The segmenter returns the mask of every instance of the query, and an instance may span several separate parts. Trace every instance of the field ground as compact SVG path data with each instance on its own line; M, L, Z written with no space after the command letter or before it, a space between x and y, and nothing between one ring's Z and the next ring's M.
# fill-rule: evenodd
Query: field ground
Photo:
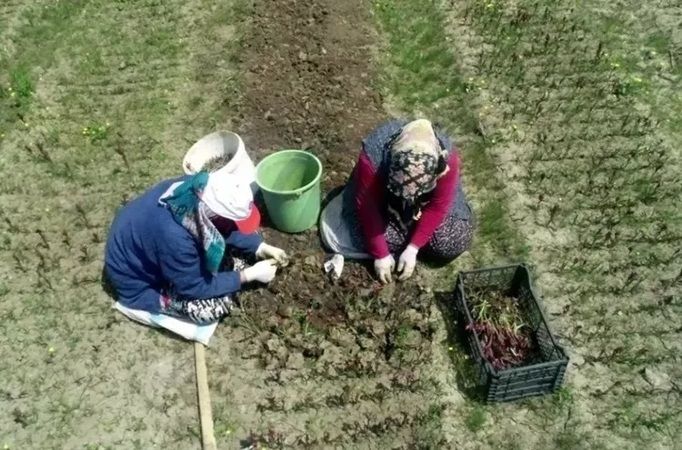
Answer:
M192 349L188 343L134 324L114 313L101 285L102 245L115 210L155 181L178 174L183 153L197 138L219 127L241 132L256 159L283 147L311 148L324 161L326 191L343 183L358 153L360 137L387 116L427 115L450 131L462 150L465 183L479 222L473 249L445 269L421 267L413 281L380 289L362 265L349 264L343 280L333 287L318 273L322 257L314 230L291 238L266 228L266 238L289 248L297 259L270 287L245 293L241 312L220 326L207 356L219 448L239 448L252 442L268 448L606 448L676 448L682 437L682 258L681 162L682 124L682 6L679 1L529 0L508 1L314 0L309 2L250 0L29 1L7 0L0 5L0 388L0 445L7 449L200 448ZM571 356L566 386L552 396L497 406L482 405L469 393L467 353L449 338L449 294L456 271L523 260L531 265L552 326Z

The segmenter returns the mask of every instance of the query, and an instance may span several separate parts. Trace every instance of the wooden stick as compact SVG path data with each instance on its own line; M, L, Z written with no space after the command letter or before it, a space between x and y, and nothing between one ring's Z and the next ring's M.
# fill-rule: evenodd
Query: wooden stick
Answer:
M202 444L204 450L217 450L215 439L209 388L205 355L205 348L203 344L196 342L194 343L195 355L196 377L198 396L201 429L202 435Z

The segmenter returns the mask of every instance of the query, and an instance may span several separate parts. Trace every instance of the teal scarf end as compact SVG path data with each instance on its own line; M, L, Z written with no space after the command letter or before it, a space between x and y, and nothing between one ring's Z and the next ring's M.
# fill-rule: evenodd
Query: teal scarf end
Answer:
M159 200L167 205L176 222L183 226L203 246L203 261L207 270L212 273L217 273L220 268L225 251L225 240L207 215L206 206L201 203L201 196L209 178L207 172L200 172L176 187L171 194Z

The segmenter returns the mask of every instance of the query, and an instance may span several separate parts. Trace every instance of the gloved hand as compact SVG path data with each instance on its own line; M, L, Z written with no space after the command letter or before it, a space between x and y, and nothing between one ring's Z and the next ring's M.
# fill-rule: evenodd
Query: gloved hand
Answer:
M277 271L277 265L275 259L267 259L245 269L240 272L240 277L242 282L247 282L258 281L262 283L270 283L274 278Z
M397 271L402 274L398 278L400 281L405 280L411 277L413 273L416 266L416 262L417 256L419 249L411 244L408 245L399 258L397 267Z
M270 245L265 243L261 243L256 252L256 258L261 259L272 258L282 267L287 266L289 262L289 258L284 250Z
M392 272L395 266L395 261L392 255L389 254L388 256L379 259L375 259L374 263L375 271L378 277L382 283L386 284L392 281Z

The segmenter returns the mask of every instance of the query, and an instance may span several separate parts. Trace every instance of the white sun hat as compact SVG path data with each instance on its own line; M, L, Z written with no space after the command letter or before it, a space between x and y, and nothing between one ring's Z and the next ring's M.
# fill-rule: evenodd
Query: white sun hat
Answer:
M224 131L217 131L203 137L194 144L187 152L183 160L183 170L185 174L190 175L198 173L208 161L214 158L227 155L232 157L229 161L220 171L224 174L238 177L242 181L246 181L254 193L258 189L255 180L255 166L248 154L244 143L240 136L234 132Z
M209 174L207 183L202 194L202 200L213 212L222 217L232 220L240 231L247 234L255 232L260 225L260 214L253 201L253 194L247 180L226 171L227 166Z

